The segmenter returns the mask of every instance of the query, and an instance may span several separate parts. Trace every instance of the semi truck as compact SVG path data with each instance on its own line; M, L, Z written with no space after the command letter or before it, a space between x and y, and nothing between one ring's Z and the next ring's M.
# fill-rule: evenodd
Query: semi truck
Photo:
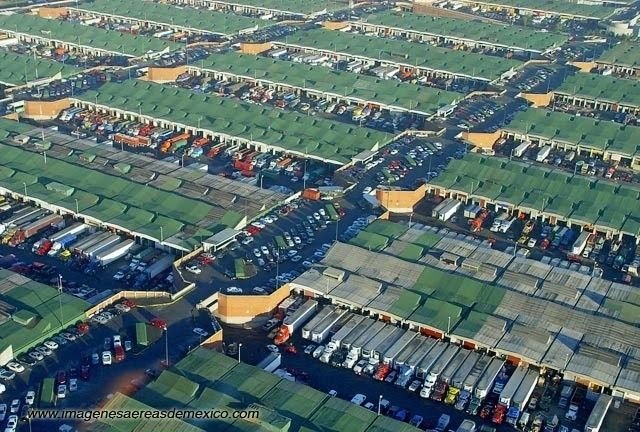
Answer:
M306 301L303 305L290 315L286 316L274 339L274 343L277 345L282 344L289 340L293 333L308 321L315 313L318 306L318 302L310 299Z
M363 347L367 342L378 334L384 328L385 324L381 321L375 321L371 319L367 319L362 323L350 334L343 340L342 346L350 351L355 353L359 356Z
M511 403L511 407L510 407L505 420L512 425L516 425L519 418L536 386L539 374L534 370L529 370L523 379L513 397Z
M20 227L20 229L15 233L10 242L10 244L15 245L19 244L30 238L40 232L52 226L64 226L64 219L59 215L48 215Z
M84 251L83 254L93 258L100 252L121 241L121 237L115 234L111 234L110 236L100 242L95 244Z
M475 387L467 412L473 415L475 415L483 402L488 395L491 388L496 380L497 377L503 369L504 364L504 360L493 358L483 374L476 383Z
M101 264L99 265L105 266L112 262L117 260L126 255L131 248L135 245L135 241L131 239L127 239L123 241L115 244L101 251L95 255L95 260Z
M414 377L416 368L419 365L421 361L435 345L435 340L427 338L419 334L417 337L413 339L409 345L403 350L394 363L399 375L396 381L397 386L406 387L410 380Z
M322 320L323 320L336 309L332 306L326 306L321 308L317 315L310 320L302 327L301 334L303 339L311 340L312 334L313 329L319 325Z
M571 249L571 253L574 255L580 255L586 246L589 239L591 235L592 234L587 231L582 231L578 237L574 242Z
M456 405L456 409L461 410L465 409L467 405L473 397L475 388L481 377L491 362L491 358L487 356L481 356L473 367L470 372L464 380Z
M147 280L151 280L163 272L170 268L175 260L174 256L170 255L165 255L146 268L143 272Z
M320 322L312 331L311 340L316 343L322 343L328 336L332 329L345 315L347 311L343 309L334 309L331 313Z
M108 232L98 232L87 237L83 239L74 245L74 251L77 253L82 253L88 248L102 241L112 235Z
M351 314L346 323L331 337L331 341L338 346L341 346L342 343L349 335L355 331L359 324L365 321L365 317L359 315Z
M585 432L599 432L605 417L612 402L612 396L607 394L602 393L598 398L590 415L587 420L585 427Z
M565 415L565 418L574 421L576 420L578 412L581 408L584 401L587 393L586 388L581 386L577 386L575 391L571 399L568 411Z
M454 405L457 401L458 397L464 388L465 381L481 357L480 353L474 352L470 352L464 362L460 366L451 379L449 383L449 391L445 400L445 404Z
M392 346L403 337L406 331L397 327L393 327L393 330L385 340L381 343L371 352L370 357L374 359L377 362L383 362L384 354L391 349ZM391 362L384 362L388 364Z
M368 341L364 345L361 350L360 354L363 358L368 359L374 359L374 354L377 348L391 335L396 331L397 327L390 325L385 325L377 334Z
M454 376L458 370L466 360L470 353L468 350L462 349L455 355L438 376L434 383L434 388L430 397L434 400L439 401L443 400L451 383ZM430 383L433 379L435 370L432 370L427 378Z
M55 256L63 250L72 244L77 240L77 234L67 234L53 242L52 246L48 253L49 256Z
M74 224L54 234L49 237L50 240L55 243L60 239L68 235L73 235L78 236L89 228L89 226L83 223L74 223Z
M521 383L525 377L527 373L527 368L518 367L513 373L507 382L500 394L499 403L503 405L508 408L511 404L513 398Z
M539 162L544 162L544 161L549 155L551 151L551 147L549 146L543 146L538 152L536 156L536 161Z
M394 367L396 366L395 361L406 347L415 339L418 334L412 331L407 330L401 336L392 346L383 353L382 362L390 364Z
M281 363L281 357L282 357L281 353L271 353L256 366L268 372L273 372L280 367Z
M516 147L513 151L513 156L518 157L518 158L522 157L531 145L531 141L524 141Z

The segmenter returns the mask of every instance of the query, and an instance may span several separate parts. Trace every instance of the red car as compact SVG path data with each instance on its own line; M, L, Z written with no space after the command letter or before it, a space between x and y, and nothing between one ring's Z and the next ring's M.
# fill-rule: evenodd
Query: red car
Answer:
M131 309L133 309L137 306L136 305L133 301L126 299L125 298L122 302L122 304L123 304Z
M166 321L163 320L158 318L152 318L150 322L152 326L162 330L166 330L167 329L167 325Z
M81 322L76 325L76 328L80 334L85 334L89 332L89 326L88 324L84 322Z
M499 425L503 423L504 421L507 409L506 407L502 405L498 405L493 413L492 422Z
M66 384L66 375L65 371L59 371L56 375L56 381L58 385Z

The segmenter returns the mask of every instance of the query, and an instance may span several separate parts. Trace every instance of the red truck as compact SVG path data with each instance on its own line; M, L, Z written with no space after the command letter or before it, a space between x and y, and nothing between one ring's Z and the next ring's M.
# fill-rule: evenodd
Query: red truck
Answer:
M443 399L447 391L447 387L448 387L446 383L442 381L438 381L433 392L430 397L432 398L430 399L437 401L442 402Z
M41 246L36 250L36 254L40 256L43 256L48 254L48 253L51 249L54 243L49 240L45 240Z
M125 358L125 352L122 346L120 345L114 346L115 360L119 362L124 360Z

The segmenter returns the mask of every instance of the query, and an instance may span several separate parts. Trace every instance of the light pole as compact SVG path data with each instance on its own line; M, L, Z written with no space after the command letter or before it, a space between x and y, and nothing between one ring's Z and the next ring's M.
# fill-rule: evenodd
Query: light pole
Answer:
M24 194L25 198L28 197L27 191L27 187L26 182L22 182L24 187Z
M165 363L166 367L169 367L169 362L168 345L169 347L168 340L168 327L166 326L164 327L165 337Z
M62 276L60 273L58 276L58 294L59 302L60 322L61 329L64 325L63 313L62 304L62 295L63 291L62 282Z
M378 406L377 413L378 417L381 413L381 404L383 397L383 395L379 395L378 402Z
M73 199L75 200L76 208L76 215L80 214L79 213L79 204L78 199Z
M238 363L242 362L241 361L241 353L242 343L239 343L238 346Z

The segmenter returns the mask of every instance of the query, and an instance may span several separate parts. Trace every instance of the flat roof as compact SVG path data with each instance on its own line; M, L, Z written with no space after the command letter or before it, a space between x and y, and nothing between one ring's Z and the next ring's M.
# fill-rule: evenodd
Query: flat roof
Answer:
M301 31L280 39L277 43L346 54L351 56L367 58L374 61L379 60L405 65L411 67L418 67L492 81L497 79L505 72L523 65L520 61L485 55L437 47L430 45L343 32L321 29L314 29L307 31Z
M486 182L492 182L500 185L502 193L493 201L519 207L531 196L531 191L538 191L536 200L527 202L526 207L545 213L587 224L636 235L640 227L636 214L638 206L639 190L630 185L613 183L602 179L592 179L576 174L575 176L560 169L547 169L528 163L499 158L490 158L470 153L461 160L453 160L438 177L430 181L432 185L449 190L459 191L477 197L477 190Z
M88 103L95 103L97 98L98 105L136 113L140 112L146 116L196 128L199 124L201 129L266 144L285 151L294 151L301 155L308 155L335 163L343 164L362 151L371 149L377 145L382 146L393 139L392 135L340 122L237 101L213 95L203 95L187 90L141 81L127 81L121 84L107 83L97 89L75 97Z
M626 67L638 67L640 64L640 43L629 41L622 41L613 46L609 49L604 51L596 61L602 63Z
M426 115L435 114L439 108L464 98L463 94L410 83L401 83L394 80L386 80L366 75L343 71L330 70L325 67L312 66L294 62L232 52L226 53L214 54L192 66L224 73L296 87L358 100L359 101L376 103L399 109L422 113Z
M634 79L626 79L587 73L577 73L574 75L567 77L555 92L592 100L605 101L635 107L640 107L640 83Z
M293 14L306 14L304 15L314 14L325 10L329 12L348 8L348 4L339 2L335 0L315 0L311 2L307 0L241 0L243 2L218 0L211 0L212 3L218 3L231 4L239 6L250 6L272 10L289 12Z
M151 22L160 23L167 25L199 30L203 32L225 35L235 33L255 27L264 27L271 24L271 22L249 17L204 9L198 9L187 7L180 7L148 1L104 0L94 0L87 3L81 3L77 9Z
M574 145L603 151L606 150L628 156L633 156L640 153L638 142L640 142L640 127L626 126L611 121L599 120L588 117L581 117L560 112L534 108L530 108L525 111L518 112L511 122L503 127L506 131L518 133Z
M30 82L54 77L59 73L61 78L75 74L81 71L81 69L55 61L38 58L25 54L19 54L8 51L0 51L0 62L3 66L0 70L0 82L8 85L17 86L24 85Z
M59 294L57 289L47 285L39 283L19 274L0 268L0 301L12 306L16 309L11 316L0 314L0 350L4 351L10 345L14 353L24 351L32 345L49 337L61 328L74 323L78 320L84 318L85 312L90 306L86 301L65 293Z
M376 413L358 406L348 401L336 397L327 399L323 405L315 412L311 419L314 429L322 430L364 432L374 421L376 417Z
M500 6L508 8L524 9L535 11L541 11L558 15L585 18L598 19L602 19L612 15L616 8L602 5L592 5L572 2L564 0L546 0L542 2L538 0L462 0L468 3L489 5Z
M409 30L422 33L439 36L447 36L474 41L516 49L542 52L565 43L570 37L559 33L538 31L524 27L512 25L504 25L487 21L457 19L446 17L438 17L408 12L401 12L388 10L380 13L368 15L364 23Z
M173 42L156 38L130 34L91 26L83 25L79 22L74 22L42 18L27 14L13 14L11 15L0 15L0 29L9 32L15 32L49 40L60 41L68 44L85 46L127 56L140 57L152 52L177 49L179 45Z

